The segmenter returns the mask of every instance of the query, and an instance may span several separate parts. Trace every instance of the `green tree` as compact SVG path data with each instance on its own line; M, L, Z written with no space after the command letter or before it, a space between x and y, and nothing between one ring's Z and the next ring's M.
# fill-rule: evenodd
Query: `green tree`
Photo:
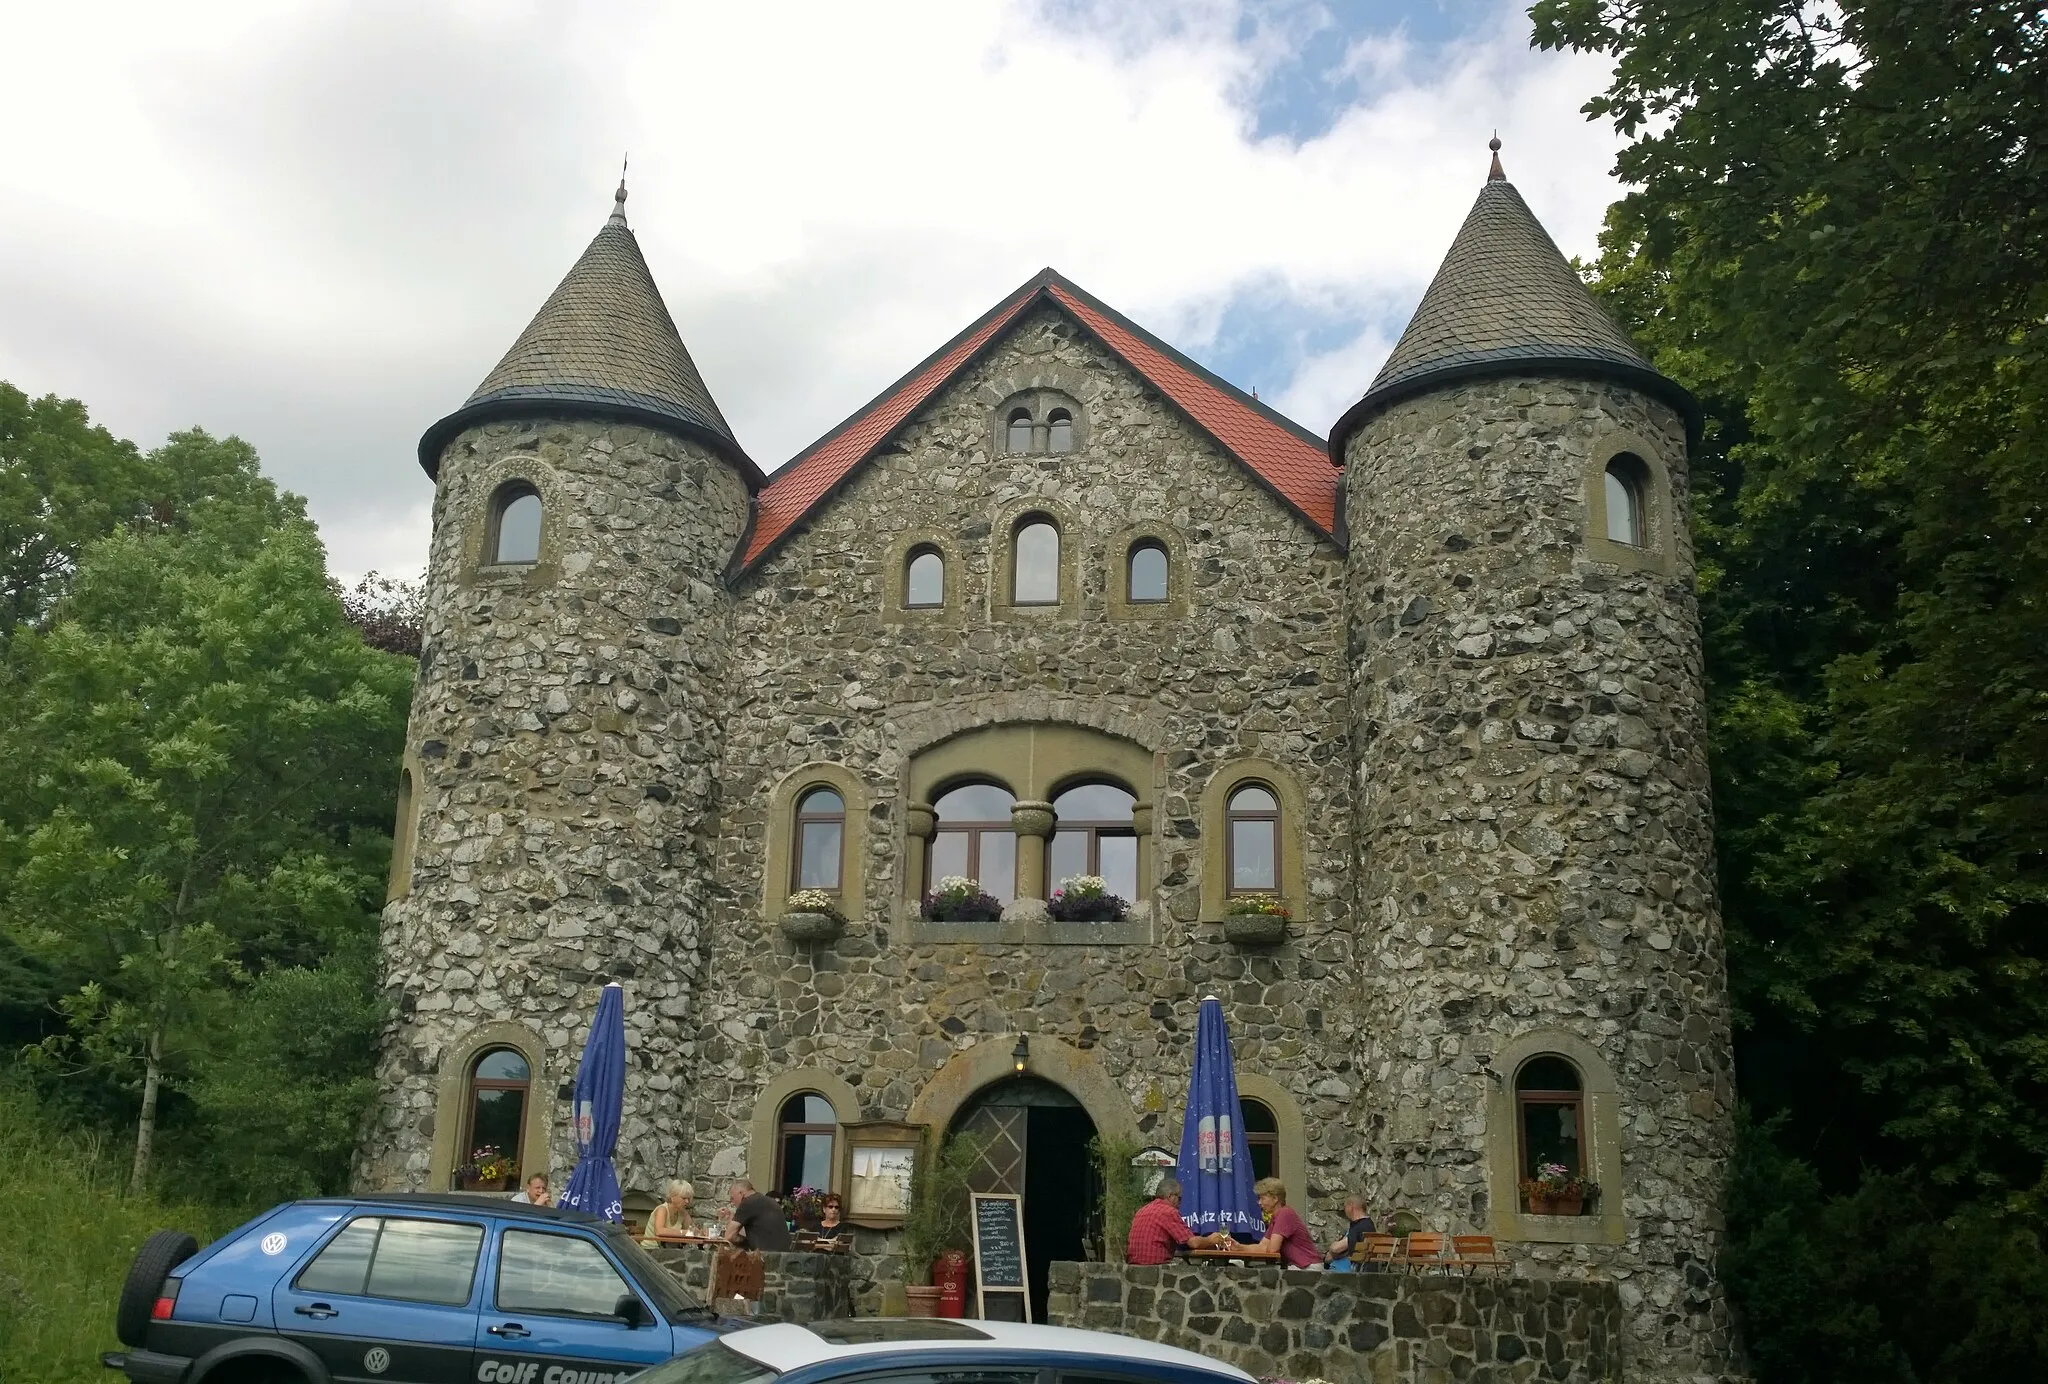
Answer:
M62 590L84 546L138 515L145 504L147 468L134 446L89 423L83 404L50 396L34 401L13 386L0 382L0 650L5 648L17 627L39 621Z

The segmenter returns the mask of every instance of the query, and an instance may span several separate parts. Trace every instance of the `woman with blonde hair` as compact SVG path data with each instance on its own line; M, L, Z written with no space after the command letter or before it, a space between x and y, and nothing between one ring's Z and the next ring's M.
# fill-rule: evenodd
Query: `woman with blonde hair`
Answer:
M1254 1189L1267 1225L1267 1232L1257 1248L1267 1253L1278 1252L1287 1267L1298 1268L1319 1267L1322 1261L1320 1251L1302 1219L1286 1202L1286 1185L1276 1176L1257 1180Z
M672 1179L667 1183L665 1200L655 1208L649 1224L649 1232L657 1239L683 1236L693 1233L695 1228L692 1210L694 1190L690 1183L679 1179Z

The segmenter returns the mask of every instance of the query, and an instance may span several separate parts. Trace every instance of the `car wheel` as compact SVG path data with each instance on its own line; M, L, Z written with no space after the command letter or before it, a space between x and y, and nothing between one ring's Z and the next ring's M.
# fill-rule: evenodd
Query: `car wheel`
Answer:
M119 1341L131 1347L141 1347L156 1299L169 1271L196 1253L197 1243L191 1235L181 1231L165 1229L154 1232L145 1240L132 1264L118 1299L115 1325Z

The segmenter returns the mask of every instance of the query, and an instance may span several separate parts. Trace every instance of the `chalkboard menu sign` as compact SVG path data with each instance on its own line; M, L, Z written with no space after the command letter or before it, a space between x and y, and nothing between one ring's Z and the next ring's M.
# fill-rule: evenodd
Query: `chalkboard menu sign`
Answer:
M1015 1194L971 1193L977 1294L977 1315L983 1319L1031 1320L1022 1224L1021 1197Z

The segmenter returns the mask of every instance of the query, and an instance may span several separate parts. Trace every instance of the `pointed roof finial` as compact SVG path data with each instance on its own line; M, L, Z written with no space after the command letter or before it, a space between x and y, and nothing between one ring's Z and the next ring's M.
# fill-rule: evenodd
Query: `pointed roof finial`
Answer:
M614 199L615 205L607 225L627 226L624 209L628 194L625 181L628 156L622 156L621 178Z
M1489 143L1489 148L1492 152L1492 159L1488 177L1488 181L1505 181L1505 174L1499 156L1502 143L1496 130Z

